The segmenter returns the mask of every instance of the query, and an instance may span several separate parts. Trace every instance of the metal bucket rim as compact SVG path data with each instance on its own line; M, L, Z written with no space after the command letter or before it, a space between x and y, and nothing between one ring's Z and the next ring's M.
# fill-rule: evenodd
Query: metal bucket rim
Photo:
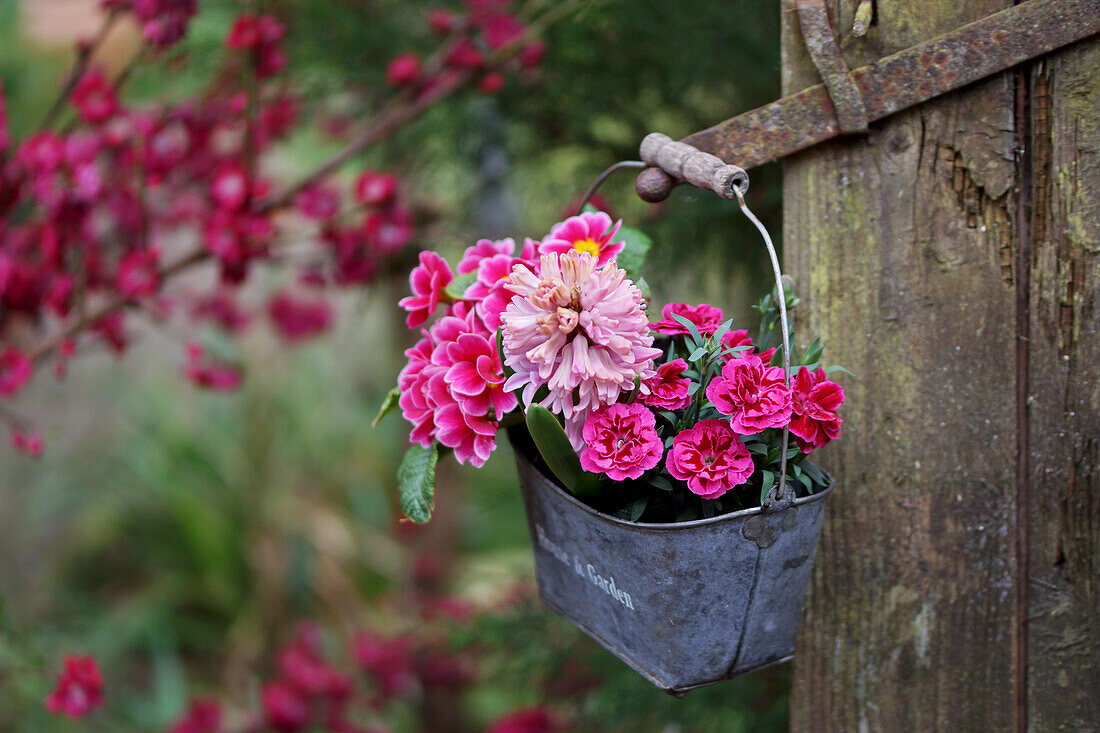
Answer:
M611 524L642 531L673 531L707 526L749 517L763 513L763 507L754 507L707 518L682 522L664 523L630 522L604 513L594 509L561 488L555 481L548 477L524 455L523 451L516 449L515 454L530 465L537 475L561 498L593 517ZM834 483L832 475L822 469L828 479L828 483L825 489L808 497L794 499L790 506L770 513L779 514L791 508L808 505L818 501L822 501L831 493Z

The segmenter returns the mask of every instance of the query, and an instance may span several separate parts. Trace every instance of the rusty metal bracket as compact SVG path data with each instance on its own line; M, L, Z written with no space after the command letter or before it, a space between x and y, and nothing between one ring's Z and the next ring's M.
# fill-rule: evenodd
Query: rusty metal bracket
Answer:
M854 70L848 76L860 91L868 121L878 120L1055 50L1100 33L1100 0L1029 0ZM841 134L842 126L825 84L805 89L686 137L682 142L748 169L810 147ZM638 192L647 202L665 199L677 181L658 168L649 168L638 175Z
M868 128L868 118L860 90L849 74L849 70L841 55L830 24L824 0L798 0L796 6L803 37L811 58L823 81L834 108L840 132L845 133L865 132Z

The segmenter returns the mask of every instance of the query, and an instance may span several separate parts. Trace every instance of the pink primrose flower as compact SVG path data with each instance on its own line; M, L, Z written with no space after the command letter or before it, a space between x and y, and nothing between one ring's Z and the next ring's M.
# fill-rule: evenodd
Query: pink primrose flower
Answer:
M731 489L746 482L754 470L754 465L748 450L725 420L711 419L701 421L691 428L676 435L666 461L666 466L670 474L678 479L686 481L691 492L706 499L717 499Z
M435 437L436 432L434 418L436 405L430 398L428 387L437 372L446 372L445 368L431 365L431 358L434 346L426 333L424 338L413 347L405 352L408 362L398 375L398 385L401 392L399 405L406 420L414 426L409 441L426 447L430 446Z
M726 362L720 375L716 376L706 388L706 396L722 414L731 416L731 427L738 435L752 435L768 428L784 427L791 419L791 392L785 386L782 367L766 367L759 356L749 354Z
M625 241L612 242L621 225L621 220L613 223L610 217L604 212L587 212L569 218L555 225L539 246L539 255L562 254L569 251L585 252L596 258L596 267L602 267L616 257L625 246Z
M453 273L444 259L434 252L424 251L419 254L420 265L414 269L410 275L410 284L413 295L399 300L399 306L410 312L405 321L409 328L415 328L426 322L436 309L439 303L447 300L445 289L453 279Z
M582 428L582 435L585 446L579 457L582 468L592 473L603 473L613 480L619 481L638 478L645 472L659 463L663 455L663 442L656 431L654 414L646 407L639 404L622 404L616 403L602 407L589 413Z
M514 393L503 390L504 380L495 334L462 333L455 341L446 344L447 358L451 365L445 374L451 390L464 413L483 415L492 412L498 420L517 406L517 399Z
M63 669L55 687L45 700L45 708L55 715L63 714L73 719L78 719L85 716L92 710L102 704L104 698L102 674L94 657L90 656L65 655L63 662Z
M530 405L538 389L545 386L549 393L540 404L565 418L566 430L575 449L583 447L581 429L588 413L600 406L616 402L622 392L632 390L636 378L646 379L653 375L653 359L662 353L653 347L642 294L622 269L611 264L597 270L595 257L587 252L570 250L562 254L543 254L538 275L522 266L515 266L508 287L515 294L502 316L506 364L516 372L506 381L505 390L522 389L521 399L525 405Z
M693 398L689 395L690 379L681 377L688 367L685 359L677 359L658 366L655 375L647 380L642 384L649 393L642 396L642 402L648 406L672 410L679 410L688 406Z
M839 384L829 381L823 369L819 368L813 373L803 366L795 377L792 387L792 402L794 417L790 424L790 432L795 435L798 443L804 453L809 453L839 436L843 420L837 415L837 411L844 401L844 390Z
M653 330L666 334L688 334L689 330L672 316L677 315L685 318L695 324L701 335L707 336L715 333L724 320L723 312L719 308L705 303L695 306L691 306L684 303L669 303L662 310L663 320L653 325Z
M507 287L513 270L518 265L533 271L537 265L533 260L533 246L525 246L523 253L529 256L514 257L507 254L497 254L483 258L479 261L477 269L477 279L466 291L464 295L467 299L475 301L475 308L479 316L490 330L495 331L501 324L501 315L514 295ZM534 244L528 239L529 245Z

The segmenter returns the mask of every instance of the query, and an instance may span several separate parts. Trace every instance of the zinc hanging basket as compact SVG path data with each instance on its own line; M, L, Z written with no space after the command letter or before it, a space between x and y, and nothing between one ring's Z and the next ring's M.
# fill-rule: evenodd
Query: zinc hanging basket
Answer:
M511 434L535 562L536 577L541 600L657 686L671 693L681 693L792 659L802 605L808 587L831 480L824 490L775 509L759 507L700 520L663 524L628 522L597 511L567 493L532 462L530 440L520 428Z
M527 432L515 427L510 432L534 555L537 582L541 600L664 691L678 694L792 659L803 602L808 589L831 480L808 496L797 496L786 487L786 457L778 485L761 506L704 519L664 524L629 522L598 511L563 490L542 461ZM742 169L658 133L651 133L641 144L642 162L617 164L607 171L586 194L585 201L608 174L620 167L646 164L655 167L639 178L639 193L647 199L645 188L657 180L659 188L671 186L674 179L712 190L725 198L735 200L759 231L769 252L779 298L785 374L790 374L790 350L782 273L769 234L744 203L749 178ZM787 430L783 429L783 455L787 452Z

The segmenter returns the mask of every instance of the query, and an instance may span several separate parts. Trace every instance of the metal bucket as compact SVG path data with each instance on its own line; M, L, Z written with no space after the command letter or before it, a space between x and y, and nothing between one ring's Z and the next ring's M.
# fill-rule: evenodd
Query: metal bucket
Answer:
M754 508L703 520L666 524L630 523L599 512L578 501L547 478L517 449L516 460L534 553L539 593L544 602L663 690L678 694L790 659L817 546L825 502L833 483L815 495L795 500L788 508L767 512Z

